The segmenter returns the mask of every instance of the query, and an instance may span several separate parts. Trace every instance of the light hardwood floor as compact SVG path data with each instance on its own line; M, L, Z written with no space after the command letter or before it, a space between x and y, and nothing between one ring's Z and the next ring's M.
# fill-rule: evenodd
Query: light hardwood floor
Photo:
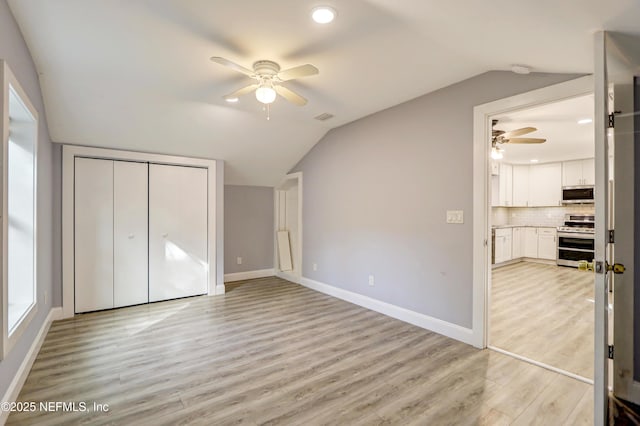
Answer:
M19 398L23 401L82 401L109 404L109 413L40 412L11 414L8 424L150 424L157 425L192 424L223 425L227 424L442 425L515 424L591 424L592 391L589 385L489 350L482 351L442 336L276 278L266 278L230 285L225 296L192 298L83 315L53 324Z
M492 275L490 333L490 344L525 357L592 379L594 354L593 344L594 322L594 294L593 274L579 271L573 268L524 262L494 269Z

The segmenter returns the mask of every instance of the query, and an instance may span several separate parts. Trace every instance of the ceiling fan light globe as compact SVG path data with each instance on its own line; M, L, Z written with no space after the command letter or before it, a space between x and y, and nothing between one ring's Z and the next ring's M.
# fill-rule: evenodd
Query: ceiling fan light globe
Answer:
M320 6L313 9L311 14L312 18L316 23L323 24L327 24L331 22L335 19L336 13L335 9L328 6Z
M264 104L269 104L274 102L276 98L276 91L271 87L265 86L267 87L260 87L256 90L255 94L258 101Z

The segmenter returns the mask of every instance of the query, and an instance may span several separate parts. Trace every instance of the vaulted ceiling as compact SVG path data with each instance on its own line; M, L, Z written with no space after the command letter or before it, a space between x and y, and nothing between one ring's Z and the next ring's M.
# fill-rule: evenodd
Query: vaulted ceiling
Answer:
M599 29L639 32L640 6L636 0L489 0L485 1L385 0L329 0L325 2L298 0L97 0L8 0L31 52L40 76L50 134L55 142L224 159L227 184L274 185L330 129L461 80L492 69L510 69L511 64L524 64L539 72L592 73L593 33ZM208 60L212 56L223 56L248 68L259 59L275 60L283 69L310 62L320 70L320 74L286 84L310 100L305 107L294 106L279 98L270 108L270 120L252 95L243 96L237 104L227 104L221 97L248 83L247 78ZM330 25L319 25L309 19L311 9L321 3L336 7L339 17ZM335 116L324 123L313 118L325 112Z

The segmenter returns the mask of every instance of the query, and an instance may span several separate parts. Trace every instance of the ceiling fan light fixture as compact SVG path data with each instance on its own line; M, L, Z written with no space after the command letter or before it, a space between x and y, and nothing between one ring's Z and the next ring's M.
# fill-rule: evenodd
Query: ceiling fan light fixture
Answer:
M274 88L270 85L264 84L257 88L255 94L258 101L264 104L270 104L274 102L276 98L276 92Z
M322 24L327 24L333 21L337 14L336 10L334 8L327 6L319 6L312 9L311 16L313 20L317 23Z
M499 160L503 158L504 156L504 150L500 148L494 146L491 150L491 158L495 160Z

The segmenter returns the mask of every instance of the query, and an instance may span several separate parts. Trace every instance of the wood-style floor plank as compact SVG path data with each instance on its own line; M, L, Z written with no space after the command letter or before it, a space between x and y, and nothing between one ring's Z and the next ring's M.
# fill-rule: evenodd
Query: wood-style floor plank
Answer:
M508 351L590 379L593 378L594 291L593 274L582 272L572 268L526 262L522 262L494 269L492 273L490 329L490 344L494 346Z
M225 296L191 298L82 315L53 323L20 395L19 401L86 401L91 409L94 402L109 405L109 412L52 412L12 413L7 424L66 425L74 424L109 425L151 424L156 425L207 424L285 425L482 424L506 424L529 421L539 415L552 424L567 420L577 425L589 420L589 385L567 382L556 374L492 351L482 351L442 336L276 278L266 278L230 284ZM551 411L548 406L555 397L559 406Z

